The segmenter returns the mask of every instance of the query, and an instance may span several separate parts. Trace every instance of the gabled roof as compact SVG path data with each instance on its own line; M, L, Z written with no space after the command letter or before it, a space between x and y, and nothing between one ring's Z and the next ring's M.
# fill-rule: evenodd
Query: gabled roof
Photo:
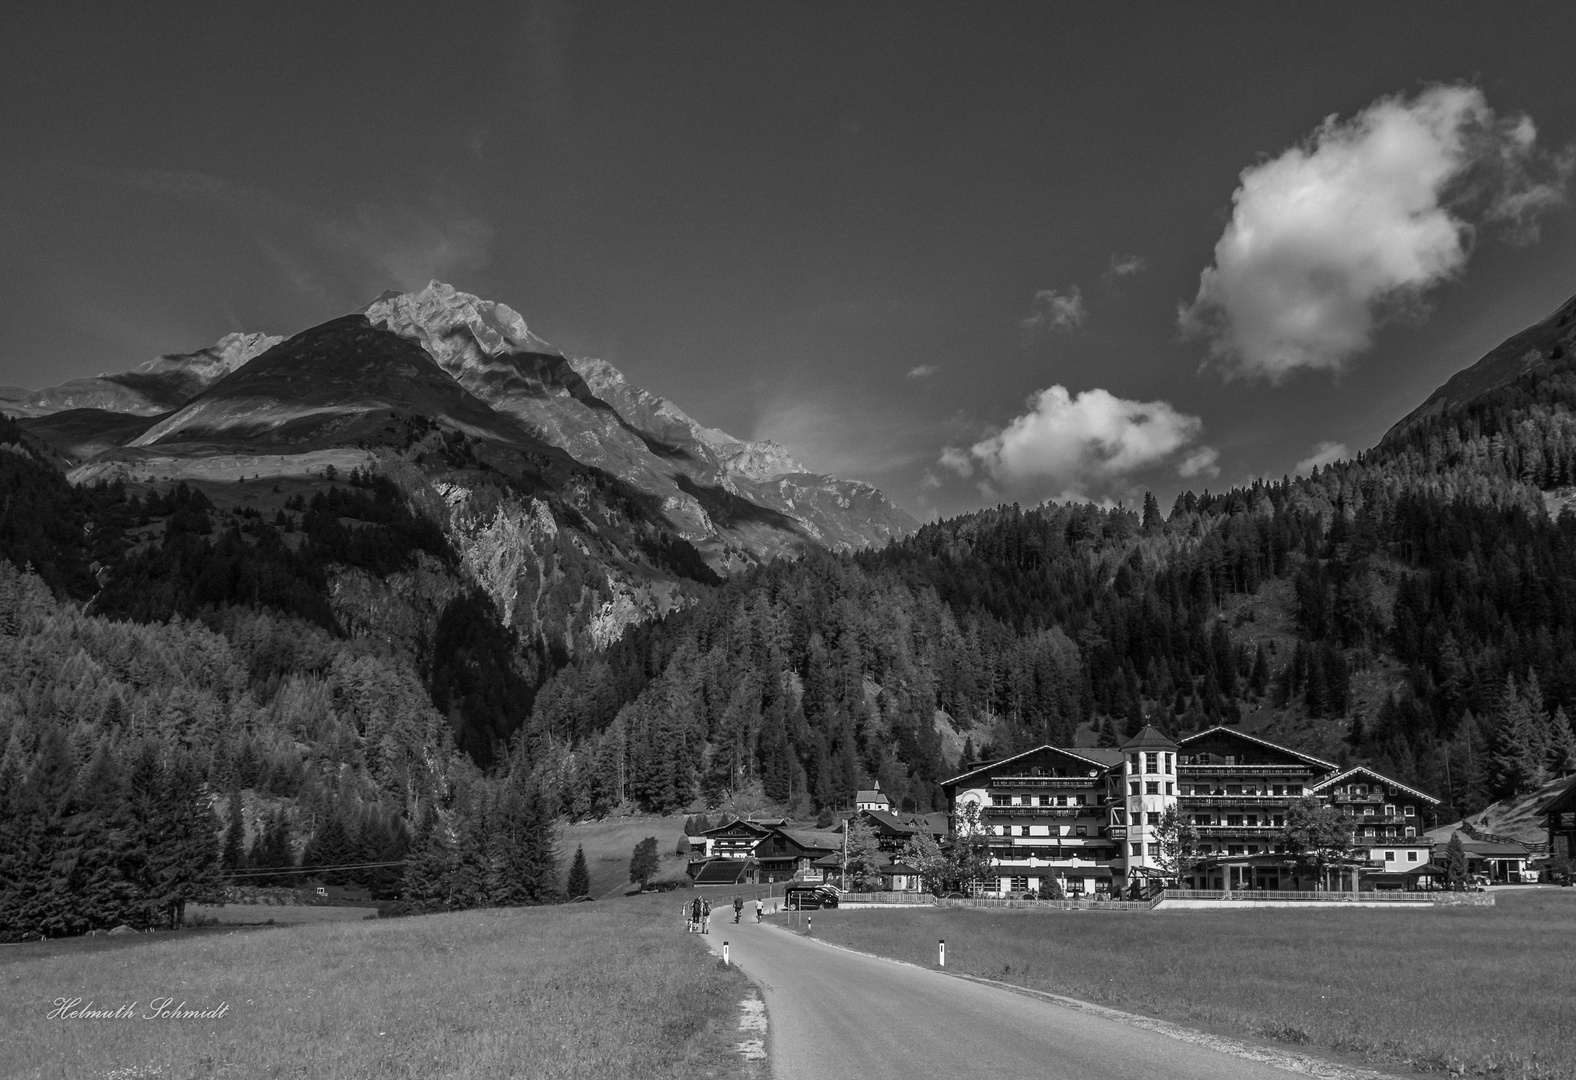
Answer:
M881 802L891 805L890 800L887 795L878 788L874 789L863 789L856 792L855 800L856 804L863 802Z
M1576 809L1576 775L1572 775L1562 783L1544 799L1536 812L1540 814L1547 814L1569 810Z
M1085 762L1096 770L1103 770L1111 767L1113 763L1093 757L1094 748L1070 748L1056 747L1046 744L997 761L983 763L953 778L941 782L943 786L954 784L979 774L999 770L1004 766L1047 751L1065 755L1079 761ZM1119 753L1114 764L1120 764L1121 758Z
M1145 724L1137 734L1116 748L1125 753L1140 750L1176 750L1179 745L1158 731L1153 725Z
M1314 793L1326 788L1346 781L1354 775L1360 774L1389 786L1394 787L1434 805L1439 805L1441 800L1404 784L1365 766L1355 766L1314 784L1311 789Z
M890 830L895 832L910 833L915 832L915 826L900 819L888 811L872 810L859 811L859 816L864 816Z
M736 884L743 880L754 860L712 859L707 860L693 879L696 885L712 884Z
M1302 752L1248 734L1236 728L1223 725L1216 726L1183 738L1178 745L1180 749L1197 740L1216 734L1225 734L1255 745L1293 756L1313 766L1332 771L1339 769L1337 765Z
M840 851L843 844L843 838L841 833L825 830L803 829L788 829L780 827L771 831L787 838L800 847L807 850Z
M1493 858L1518 858L1530 856L1531 850L1527 845L1513 841L1483 841L1462 837L1462 845L1467 854Z
M786 819L777 819L761 822L752 821L742 818L735 817L731 821L708 830L699 835L711 836L742 826L758 835L764 835L774 828L787 824Z

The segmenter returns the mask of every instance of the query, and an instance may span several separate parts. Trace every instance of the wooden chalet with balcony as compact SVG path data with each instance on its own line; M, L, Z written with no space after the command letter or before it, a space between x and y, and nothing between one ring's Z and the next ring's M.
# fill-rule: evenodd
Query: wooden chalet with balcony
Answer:
M1360 765L1343 771L1316 783L1311 792L1341 811L1351 822L1354 857L1366 860L1363 883L1379 888L1421 889L1435 885L1433 840L1424 834L1433 824L1440 800Z
M818 881L825 879L824 868L815 864L829 855L841 855L844 841L841 833L822 830L778 827L771 830L755 847L754 854L759 865L758 880L765 882L778 882L793 879Z

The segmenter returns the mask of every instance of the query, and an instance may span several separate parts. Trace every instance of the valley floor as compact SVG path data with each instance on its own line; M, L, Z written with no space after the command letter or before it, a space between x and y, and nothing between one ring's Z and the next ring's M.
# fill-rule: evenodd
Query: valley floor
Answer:
M476 911L413 918L49 941L0 948L0 1029L6 1033L0 1073L9 1078L105 1078L109 1080L300 1077L316 1079L563 1078L582 1080L635 1076L648 1080L743 1076L743 1065L735 1049L740 1000L754 993L741 973L723 969L698 938L677 932L666 895L559 907ZM130 1012L131 1019L51 1017L58 999L77 999L79 1008ZM183 1018L155 1015L166 997L168 1008L224 1014Z
M919 909L826 910L814 913L814 935L822 940L929 967L936 964L938 939L946 939L948 970L982 976L1232 1035L1253 1037L1420 1071L1535 1080L1576 1077L1576 889L1533 888L1503 892L1494 907L1387 910L1106 913Z

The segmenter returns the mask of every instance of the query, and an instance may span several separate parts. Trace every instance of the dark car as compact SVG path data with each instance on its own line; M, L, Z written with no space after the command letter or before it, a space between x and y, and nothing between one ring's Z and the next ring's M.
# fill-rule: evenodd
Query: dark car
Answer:
M835 887L823 885L799 885L790 887L786 890L783 906L784 910L812 910L837 907L839 902L838 891Z

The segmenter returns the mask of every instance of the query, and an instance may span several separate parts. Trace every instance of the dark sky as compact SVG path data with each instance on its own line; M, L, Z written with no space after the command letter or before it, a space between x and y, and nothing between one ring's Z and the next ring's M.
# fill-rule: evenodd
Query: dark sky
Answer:
M918 516L1063 495L1125 500L1291 472L1302 460L1365 448L1445 378L1576 292L1576 226L1564 201L1576 124L1569 46L1576 38L1576 4L763 5L641 4L32 5L9 15L1 51L0 382L38 387L205 345L233 329L290 333L434 277L518 309L538 334L573 354L600 355L704 422L743 437L775 437L809 465L874 482Z

